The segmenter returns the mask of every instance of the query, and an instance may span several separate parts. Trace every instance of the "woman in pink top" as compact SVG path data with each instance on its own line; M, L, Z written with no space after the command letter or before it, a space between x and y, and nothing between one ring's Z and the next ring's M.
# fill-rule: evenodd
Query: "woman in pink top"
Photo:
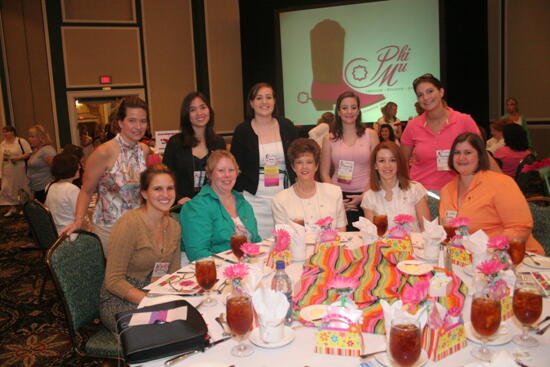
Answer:
M503 130L503 134L505 146L498 149L494 152L494 157L498 159L502 162L502 172L514 178L515 178L517 168L520 163L527 155L531 153L528 149L529 144L526 132L520 125L514 124L507 124Z
M439 190L455 176L454 172L450 171L447 163L451 146L455 138L463 132L470 132L480 135L480 132L475 122L469 115L461 113L443 105L444 90L440 81L431 74L425 74L414 80L413 86L418 102L425 112L409 122L401 138L401 146L406 158L410 160L414 150L414 157L410 171L411 179L419 182L429 190Z
M358 220L361 213L359 206L362 200L363 194L369 187L369 180L370 170L369 166L371 151L380 142L374 130L365 128L361 121L360 101L357 95L352 92L344 92L337 99L335 111L335 122L330 134L324 137L321 156L321 168L320 172L322 181L338 185L342 190L348 225L347 230L355 230L351 223ZM331 178L331 167L335 167Z

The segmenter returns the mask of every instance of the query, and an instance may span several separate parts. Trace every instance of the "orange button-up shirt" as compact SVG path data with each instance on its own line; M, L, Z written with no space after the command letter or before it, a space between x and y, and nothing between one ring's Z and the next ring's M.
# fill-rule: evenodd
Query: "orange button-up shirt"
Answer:
M541 245L532 235L533 219L526 200L516 183L512 178L503 174L491 171L479 171L474 177L469 187L464 195L460 207L458 203L458 185L459 175L441 189L441 199L439 209L440 218L447 218L447 211L456 211L458 217L465 217L470 219L469 232L474 233L481 228L490 238L499 235L504 235L509 238L522 237L529 237L525 249L544 255L544 250Z

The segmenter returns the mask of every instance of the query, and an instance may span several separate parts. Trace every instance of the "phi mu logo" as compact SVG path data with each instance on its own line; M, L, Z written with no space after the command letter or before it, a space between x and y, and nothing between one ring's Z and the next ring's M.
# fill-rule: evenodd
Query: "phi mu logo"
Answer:
M397 73L406 71L408 59L411 49L408 45L401 46L389 45L378 50L374 62L369 63L367 58L354 58L344 66L345 31L337 21L326 19L316 25L310 32L311 55L313 80L311 86L311 94L300 92L297 97L299 103L303 104L311 100L318 111L332 109L336 100L340 94L353 88L360 99L361 107L369 106L385 98L384 94L369 94L367 88L394 87L398 81Z

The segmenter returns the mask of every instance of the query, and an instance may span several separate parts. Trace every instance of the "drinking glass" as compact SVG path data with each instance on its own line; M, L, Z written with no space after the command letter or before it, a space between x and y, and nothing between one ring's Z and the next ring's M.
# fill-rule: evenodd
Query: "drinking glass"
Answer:
M238 260L240 263L245 255L241 249L241 246L248 241L246 234L239 231L236 231L232 236L230 240L230 243L231 249L233 253Z
M472 350L472 355L476 358L485 361L491 361L492 354L486 346L487 341L496 333L500 326L501 320L501 305L499 300L494 298L482 291L478 291L474 296L472 300L471 311L471 323L475 333L481 341L481 348Z
M305 222L304 219L299 218L296 218L292 219L293 222L302 226L305 226Z
M197 281L199 285L206 293L206 299L202 302L202 306L209 307L216 305L217 301L210 296L210 289L214 286L217 281L216 266L214 260L207 258L205 259L197 260L195 264L195 274Z
M456 232L456 228L453 226L447 223L443 224L443 226L446 233L446 235L445 244L449 244L452 238L455 236Z
M227 299L226 308L227 318L227 322L234 335L238 342L238 344L232 348L231 353L233 356L240 357L245 357L251 355L254 351L252 347L244 342L247 335L251 328L253 321L253 311L251 298L248 294L234 292Z
M373 223L377 228L377 234L380 238L381 237L386 233L388 226L388 218L386 214L382 214L376 213L373 217Z
M515 284L515 288L513 298L513 311L515 316L522 325L523 331L521 335L514 336L513 341L515 344L526 347L536 347L539 343L534 337L527 335L528 327L538 320L542 312L542 294L539 287L531 280L524 280L518 279Z
M414 365L418 360L421 354L421 336L420 325L417 320L410 318L397 318L393 320L392 319L389 340L389 357L392 363L392 366L401 367L409 367Z
M522 238L514 238L509 241L509 245L508 252L514 266L518 266L523 260L525 255L526 243L526 239Z

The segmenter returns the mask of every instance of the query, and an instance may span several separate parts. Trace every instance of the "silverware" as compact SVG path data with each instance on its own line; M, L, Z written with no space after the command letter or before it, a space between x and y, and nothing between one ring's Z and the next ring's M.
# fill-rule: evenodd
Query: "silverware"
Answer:
M184 353L164 362L165 366L170 366L174 365L174 364L186 359L191 356L198 353L203 352L208 349L218 344L228 340L232 338L230 337L226 337L219 340L212 342L206 346L205 346L204 350L197 350L191 351Z
M543 323L549 320L550 320L550 315L547 316L542 320L536 324L536 327L540 327Z
M538 335L542 335L550 328L550 324L547 325L541 329L540 329L535 333Z
M217 254L212 254L211 256L215 258L219 259L232 264L236 264L237 262L230 259L227 259Z
M225 319L225 314L223 313L216 317L215 320L221 327L223 331L223 336L230 336L231 334L231 332L227 331L224 321Z
M216 290L215 291L219 294L221 294L225 288L228 284L229 283L226 278L226 280L221 283L220 284Z
M528 252L525 252L526 255L532 260L535 265L540 266L542 265L536 260L535 259L535 255L532 254Z
M379 351L370 353L362 354L359 356L361 360L369 359L378 354L386 352L386 350L383 350Z

